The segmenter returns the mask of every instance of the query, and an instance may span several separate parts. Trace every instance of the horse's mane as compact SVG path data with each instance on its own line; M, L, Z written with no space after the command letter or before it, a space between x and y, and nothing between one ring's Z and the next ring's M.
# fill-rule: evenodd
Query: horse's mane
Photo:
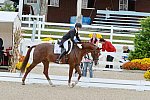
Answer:
M93 44L93 43L86 41L81 41L83 42L78 42L76 43L82 44L86 43Z

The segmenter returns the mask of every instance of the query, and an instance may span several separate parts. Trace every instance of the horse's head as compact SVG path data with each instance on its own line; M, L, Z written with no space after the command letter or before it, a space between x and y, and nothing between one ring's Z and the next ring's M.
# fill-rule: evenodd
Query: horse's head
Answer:
M98 63L99 58L100 54L100 49L98 47L98 49L91 51L91 55L93 59L95 65L99 64Z
M90 53L91 51L91 55L93 59L95 65L97 65L98 59L99 61L100 52L100 48L91 43L87 42L82 42L84 43L80 43L82 44L82 48L89 51Z

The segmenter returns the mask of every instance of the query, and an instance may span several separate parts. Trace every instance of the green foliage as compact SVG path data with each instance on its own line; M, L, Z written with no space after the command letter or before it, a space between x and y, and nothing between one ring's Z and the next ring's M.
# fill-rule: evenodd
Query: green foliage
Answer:
M141 21L141 25L142 29L140 32L140 34L137 34L135 37L134 43L135 49L135 50L130 52L129 56L129 60L138 59L146 58L150 58L150 17L147 17L147 18Z
M5 4L4 6L0 7L0 11L13 11L13 12L17 9L15 8L14 8L12 4Z

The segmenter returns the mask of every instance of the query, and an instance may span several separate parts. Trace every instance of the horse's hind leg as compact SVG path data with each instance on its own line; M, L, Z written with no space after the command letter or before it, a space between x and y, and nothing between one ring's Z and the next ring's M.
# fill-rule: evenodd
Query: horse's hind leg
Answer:
M22 85L25 85L25 80L28 74L37 64L38 63L32 63L27 69L25 73L23 78L22 79Z
M43 73L46 77L49 83L49 84L53 86L53 83L52 83L50 78L49 77L48 73L49 65L49 61L46 60L41 62L44 64L44 69Z

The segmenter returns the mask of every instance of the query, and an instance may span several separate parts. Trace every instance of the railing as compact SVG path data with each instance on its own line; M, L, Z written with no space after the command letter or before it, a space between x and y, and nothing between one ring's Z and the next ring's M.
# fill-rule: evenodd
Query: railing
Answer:
M150 13L139 12L131 11L117 11L103 10L97 10L97 14L101 14L112 15L110 14L119 15L124 15L137 16L150 16Z
M30 22L33 22L35 19L37 23L38 22L40 21L41 22L45 22L45 15L42 16L38 15L34 15L28 14L30 15L22 15L22 21L23 19L22 23L24 23L28 24L29 29L31 27L32 27ZM44 28L44 23L42 27ZM26 25L26 27L27 27L27 26Z
M48 28L44 26L48 26L65 27L69 27L69 28L74 26L74 24L59 23L55 23L45 22L44 16L39 16L23 15L23 17L27 17L31 20L28 21L22 21L22 29L25 30L31 30L32 32L32 34L28 34L24 33L23 36L29 36L34 37L32 36L38 37L39 40L44 37L58 38L62 38L62 34L54 35L56 34L50 35L52 34L43 34L41 33L45 31L49 32L53 32L66 33L70 30L68 30L57 28ZM82 34L87 34L94 33L100 34L104 36L109 36L110 38L108 39L112 42L117 42L117 43L119 42L123 44L130 43L128 44L133 44L133 41L131 40L116 39L112 38L115 36L119 36L120 38L123 37L129 37L131 38L136 36L133 34L121 34L115 33L115 30L120 31L128 31L135 32L139 31L139 29L129 28L125 28L113 27L113 25L109 26L97 26L87 25L83 25L84 30L78 32ZM106 33L104 31L103 33L98 31L96 30L101 30L100 29L106 30L110 31ZM89 40L89 38L87 37L81 37L81 39L85 40ZM32 21L31 18L38 18L38 20L34 21ZM87 31L86 29L91 29L89 32L89 30ZM36 34L36 32L37 30L38 31L37 33L39 34ZM40 17L41 19L41 20L39 19ZM95 33L95 30L97 31ZM90 31L93 30L94 30L94 31Z
M126 27L135 28L139 28L141 27L140 22L140 20L146 17L150 16L150 13L139 12L131 11L118 11L102 10L97 10L97 14L95 18L94 17L93 25L107 25L105 26L109 25L113 25L115 27L119 27L126 28L124 27L128 28Z

